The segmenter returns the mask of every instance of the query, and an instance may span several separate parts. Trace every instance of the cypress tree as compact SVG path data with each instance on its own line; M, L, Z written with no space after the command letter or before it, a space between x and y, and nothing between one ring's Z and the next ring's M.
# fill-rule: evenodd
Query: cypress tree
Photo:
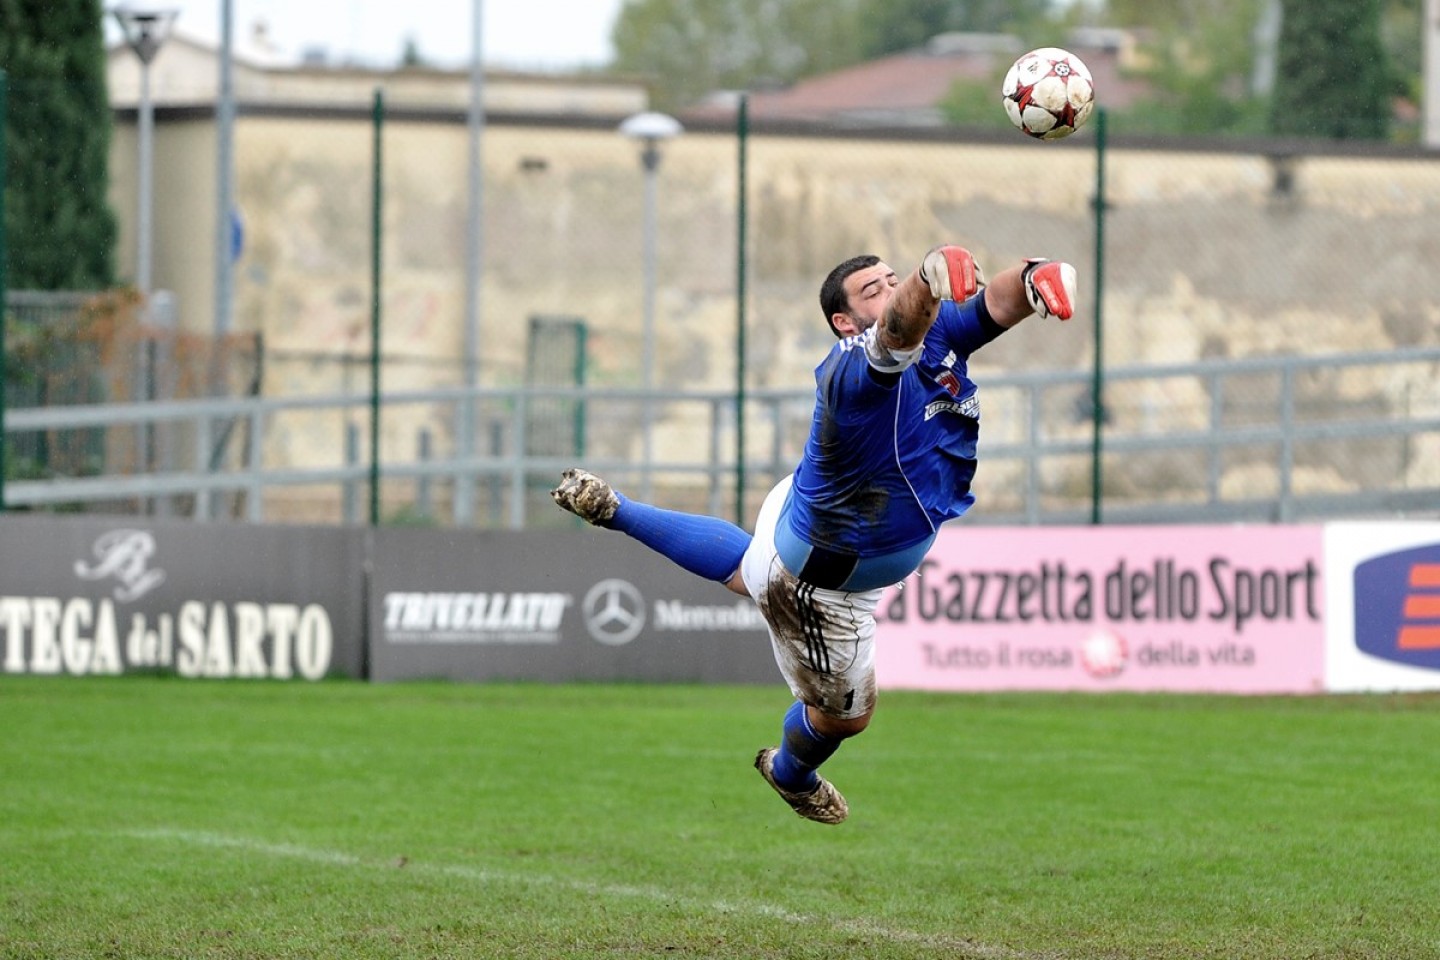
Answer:
M113 284L116 220L107 200L108 162L112 125L106 82L101 0L0 0L0 69L8 74L10 89L7 123L6 224L10 262L10 289L83 290L103 288Z
M1381 10L1379 0L1282 0L1283 17L1277 62L1277 77L1270 115L1272 132L1282 134L1347 139L1383 139L1388 135L1390 120L1387 59L1381 36Z

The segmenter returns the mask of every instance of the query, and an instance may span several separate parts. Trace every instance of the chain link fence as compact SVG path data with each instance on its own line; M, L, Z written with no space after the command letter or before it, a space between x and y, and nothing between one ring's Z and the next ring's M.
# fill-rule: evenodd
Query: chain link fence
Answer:
M379 426L382 518L389 522L515 524L499 461L533 459L522 516L528 525L569 523L542 495L556 464L571 457L609 468L618 484L677 509L721 510L747 525L776 473L798 457L809 422L814 368L834 340L817 306L819 280L842 258L871 251L906 272L938 241L964 244L991 273L1031 255L1070 260L1081 276L1082 311L1067 324L1029 320L974 357L983 421L976 520L1085 517L1093 498L1093 369L1127 372L1103 388L1102 505L1107 515L1273 497L1282 486L1318 495L1440 489L1440 385L1429 350L1440 345L1440 157L1419 150L1310 143L1145 141L1115 130L1102 154L1092 129L1057 144L986 131L856 130L757 124L743 141L730 120L693 121L661 147L650 204L639 145L617 133L619 118L490 117L484 131L478 326L467 340L468 132L460 110L392 109L381 132L379 233L372 229L376 133L365 105L312 108L245 106L235 129L236 202L245 240L234 265L235 329L266 344L258 391L263 397L342 397L356 402L267 413L259 460L275 472L344 468L369 460L367 406L373 355L388 398L479 383L482 394L385 405ZM176 290L178 330L211 335L213 194L198 187L170 199L157 221L156 282ZM213 116L160 111L156 162L213 181ZM265 519L329 523L354 519L341 488L329 481L266 486ZM1401 424L1396 434L1287 436L1282 428L1347 422ZM515 391L580 383L596 397L555 396L517 421ZM1217 456L1169 441L1219 430L1231 434ZM1330 357L1296 374L1247 361ZM452 461L423 483L391 467ZM744 403L686 402L685 394L742 391ZM716 499L714 464L744 485ZM370 341L378 243L380 341ZM1348 367L1338 359L1365 352L1396 361ZM134 168L117 161L117 198ZM659 240L647 265L646 225ZM1214 365L1236 365L1220 386ZM572 354L549 356L567 335ZM569 334L544 325L564 317ZM117 159L132 145L117 135Z
M259 394L263 355L259 334L238 334L219 339L191 334L175 328L172 301L163 291L151 298L148 318L136 291L127 288L97 293L13 291L7 296L6 409L149 403L210 396L254 396ZM139 422L18 432L8 438L6 464L11 479L36 480L156 473L178 469L177 451L195 446L194 432L179 424ZM240 468L247 426L233 419L217 422L202 464L185 466L214 471ZM128 497L91 501L85 508L115 513L191 513L192 503Z

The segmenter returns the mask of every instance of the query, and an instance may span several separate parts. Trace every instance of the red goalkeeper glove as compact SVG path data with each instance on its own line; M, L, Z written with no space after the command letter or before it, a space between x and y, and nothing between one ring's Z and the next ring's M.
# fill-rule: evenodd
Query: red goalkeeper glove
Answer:
M968 250L958 246L946 245L935 247L927 253L919 269L920 278L927 283L933 296L938 300L964 301L975 295L985 282L982 271Z
M1054 316L1063 321L1073 317L1076 298L1077 275L1073 266L1065 262L1040 259L1028 259L1021 276L1022 284L1028 302L1041 318Z

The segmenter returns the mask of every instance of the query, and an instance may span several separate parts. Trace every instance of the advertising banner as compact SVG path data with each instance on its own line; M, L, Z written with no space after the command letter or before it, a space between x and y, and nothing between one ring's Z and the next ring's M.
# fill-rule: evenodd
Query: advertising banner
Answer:
M0 517L0 673L95 675L166 672L183 677L314 679L326 677L781 683L763 622L751 601L691 575L626 537L586 530L521 532L275 527L139 519L11 514ZM1375 522L1301 526L996 528L947 526L918 573L883 596L878 609L877 670L882 688L967 691L1036 690L1295 693L1440 689L1440 522Z
M1310 693L1322 691L1325 678L1321 526L992 528L946 526L920 570L881 599L876 669L881 688L971 691L1010 690L1153 691L1251 693Z
M687 681L731 683L781 683L763 621L751 600L688 573L624 535L599 531L434 531L394 528L374 531L371 674L376 681L424 678L479 679Z
M1440 689L1440 523L1333 523L1324 528L1327 577L1327 688L1333 691L1410 691Z
M269 678L316 680L329 676L363 676L363 620L364 532L326 528L296 528L158 521L129 517L69 517L11 514L0 517L0 671L10 674L106 675L138 672L169 673L188 678Z

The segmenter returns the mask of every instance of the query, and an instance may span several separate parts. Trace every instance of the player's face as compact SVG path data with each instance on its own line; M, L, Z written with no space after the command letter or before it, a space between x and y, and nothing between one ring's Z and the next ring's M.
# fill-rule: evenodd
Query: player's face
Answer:
M900 280L893 269L881 262L869 267L863 268L853 273L845 279L843 286L847 295L848 313L836 317L836 325L846 336L861 333L873 326L881 319Z

